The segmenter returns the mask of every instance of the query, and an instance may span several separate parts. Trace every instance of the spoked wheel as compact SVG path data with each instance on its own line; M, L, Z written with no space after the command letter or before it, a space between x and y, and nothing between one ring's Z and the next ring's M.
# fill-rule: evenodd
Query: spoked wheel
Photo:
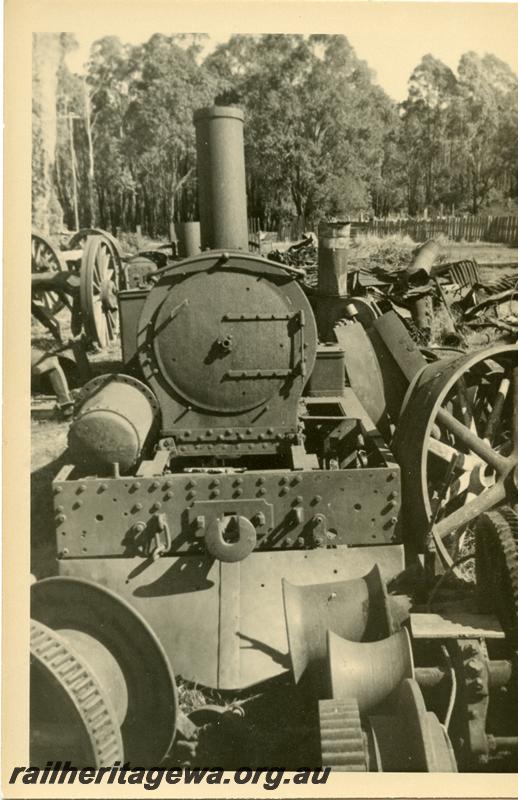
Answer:
M59 250L57 250L51 242L40 234L32 233L31 238L31 273L35 273L62 272L65 268L64 262ZM61 294L55 291L41 290L35 290L33 293L32 302L42 310L47 317L55 316L66 304Z
M110 233L102 229L94 228L84 228L86 229L81 229L72 236L68 244L68 249L73 250L83 248L85 247L87 238L93 236L103 236L109 244L112 251L115 262L116 262L118 271L122 268L122 252L120 244L116 238Z
M81 312L85 333L90 341L102 348L109 346L117 338L118 328L118 308L117 303L118 281L118 268L110 244L101 236L92 236L87 239L83 252L80 277L80 296Z
M473 525L479 515L505 502L511 502L517 497L518 477L518 346L492 347L473 355L435 362L426 366L418 377L400 418L393 445L402 469L405 524L407 539L423 552L427 535L431 533L441 560L463 580L474 580L474 569L467 564L456 566L456 562L473 549Z

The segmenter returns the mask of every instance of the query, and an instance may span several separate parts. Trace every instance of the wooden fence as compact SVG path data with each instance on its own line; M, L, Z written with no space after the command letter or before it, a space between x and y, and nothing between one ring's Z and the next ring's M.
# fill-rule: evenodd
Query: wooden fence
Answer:
M518 216L457 216L423 220L409 219L374 219L367 221L351 221L351 236L368 233L383 237L395 234L407 235L417 242L422 242L441 234L455 241L463 241L471 242L480 241L518 245ZM282 225L275 231L277 241L299 241L308 230L317 231L318 222L307 220L303 217L298 217ZM254 238L259 238L259 231L269 231L257 218L249 219L249 229Z
M352 222L351 232L353 236L359 233L369 233L380 236L386 236L394 234L405 234L411 237L415 242L421 242L442 234L455 241L463 241L472 242L479 241L514 244L518 244L518 216L470 216L466 217L452 217L424 220L414 220L410 219L392 220L376 219L365 222Z

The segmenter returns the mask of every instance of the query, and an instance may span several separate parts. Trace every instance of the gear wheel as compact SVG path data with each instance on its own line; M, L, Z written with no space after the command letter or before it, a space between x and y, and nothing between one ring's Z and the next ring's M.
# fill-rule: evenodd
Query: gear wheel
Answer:
M96 768L113 765L116 760L123 761L123 747L120 728L114 711L109 700L105 695L94 673L67 642L66 638L36 620L31 620L30 635L30 648L32 668L31 685L35 692L52 696L66 731L65 719L79 718L83 724L76 728L79 748L88 765ZM32 733L39 739L38 723L31 720Z
M505 631L515 639L518 638L518 512L510 506L504 506L496 510L481 515L477 522L475 535L476 555L477 587L483 610L496 612Z
M357 701L351 698L346 700L319 700L319 714L322 766L328 766L335 771L368 771L366 740L361 727L359 710Z

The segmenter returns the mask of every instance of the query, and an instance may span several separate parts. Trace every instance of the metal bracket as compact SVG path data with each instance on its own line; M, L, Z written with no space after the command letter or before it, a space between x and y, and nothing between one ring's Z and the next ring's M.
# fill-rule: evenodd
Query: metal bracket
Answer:
M150 554L154 562L155 561L169 551L172 543L170 531L166 516L164 513L156 514L157 525L157 529L152 536L150 548Z

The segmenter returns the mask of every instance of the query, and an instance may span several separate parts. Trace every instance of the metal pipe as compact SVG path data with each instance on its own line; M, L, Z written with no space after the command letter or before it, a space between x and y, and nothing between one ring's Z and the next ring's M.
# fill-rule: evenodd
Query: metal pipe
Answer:
M347 295L347 276L348 254L350 235L350 222L320 222L318 230L318 281L317 286L319 294L327 296L343 297Z
M409 280L422 280L427 281L434 263L440 254L441 248L437 241L431 239L426 242L416 250L412 261L405 271Z
M220 106L214 106L195 111L194 118L196 133L198 192L202 249L221 249L248 250L248 229L243 132L244 114L239 108Z
M194 256L201 252L201 234L199 221L191 221L189 222L183 222L175 224L175 232L178 244L178 255L183 258Z
M489 686L491 689L500 688L509 684L512 673L512 665L510 661L506 660L491 660L488 665L489 671ZM436 666L432 667L415 667L415 676L416 680L421 687L429 689L437 686L448 677L448 672L443 666Z

